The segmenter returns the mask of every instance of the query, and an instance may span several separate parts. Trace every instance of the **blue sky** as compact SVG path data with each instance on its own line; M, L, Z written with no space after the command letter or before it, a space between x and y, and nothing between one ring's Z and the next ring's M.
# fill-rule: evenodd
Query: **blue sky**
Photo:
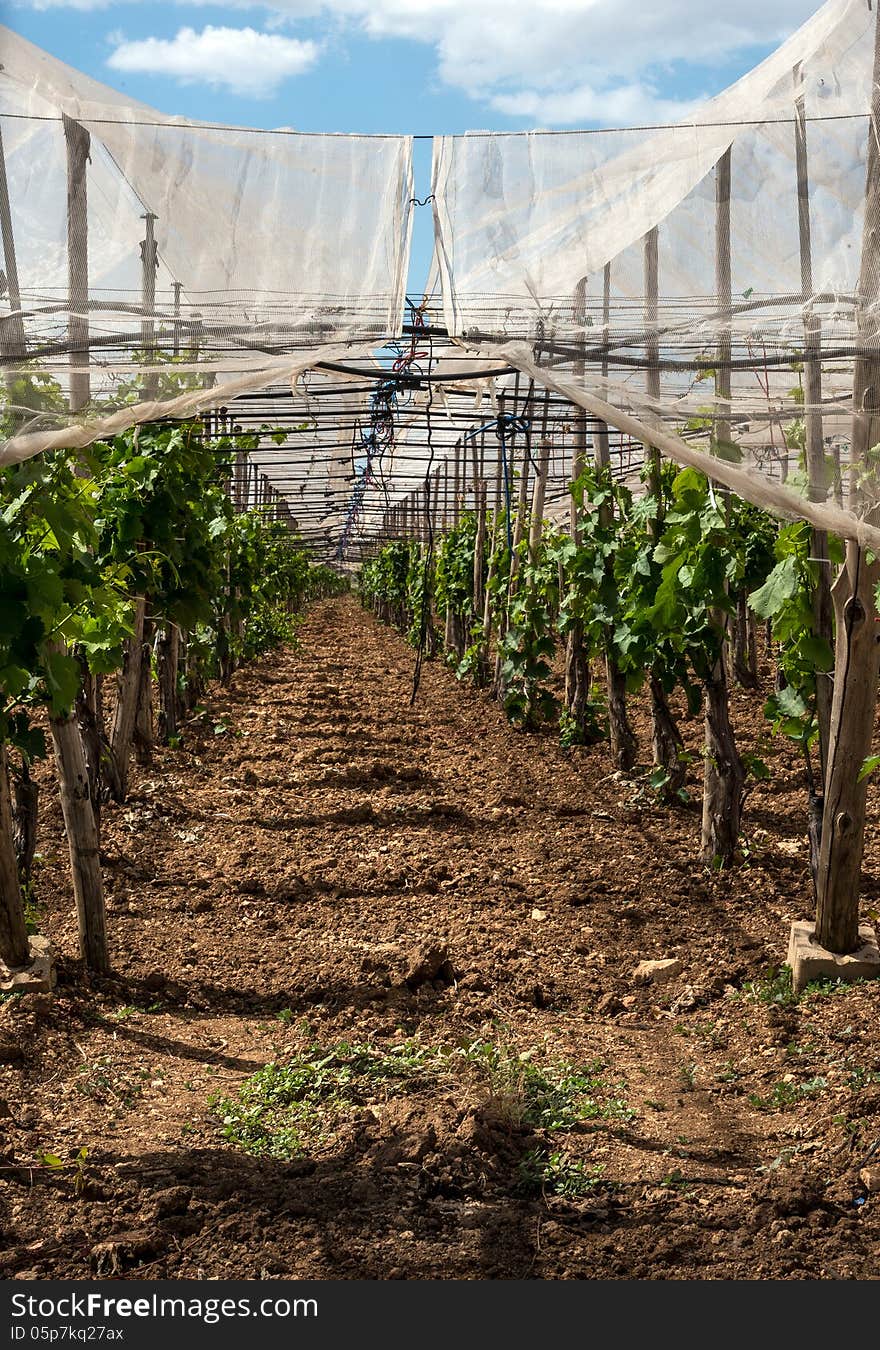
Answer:
M243 0L224 6L188 0L159 5L108 0L6 0L4 23L76 68L170 114L245 125L331 131L431 133L636 124L673 120L747 71L819 7L815 0L739 0L735 15L722 15L702 0L484 0L276 0L270 5ZM430 210L416 213L413 276L424 276L430 247ZM415 162L417 196L430 191L430 144L418 143Z

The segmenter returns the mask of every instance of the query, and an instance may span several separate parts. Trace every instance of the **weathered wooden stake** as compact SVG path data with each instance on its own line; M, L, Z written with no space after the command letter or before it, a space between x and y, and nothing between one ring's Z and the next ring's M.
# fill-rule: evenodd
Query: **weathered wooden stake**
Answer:
M710 613L710 621L718 634L718 652L713 668L703 683L705 702L704 724L705 734L701 850L704 861L716 865L729 865L733 860L739 836L745 772L735 741L729 715L729 694L725 664L726 614L719 609ZM716 165L716 234L715 238L716 306L721 318L715 386L719 412L715 425L715 442L729 441L731 434L729 415L731 386L729 364L731 353L730 314L731 302L730 216L731 178L731 155L728 149Z
M795 142L798 195L798 211L801 287L805 310L804 400L805 405L806 459L809 498L813 501L825 502L829 486L823 434L821 348L821 321L812 304L814 290L812 264L811 227L805 100L802 94L796 99ZM828 534L813 527L811 531L811 555L818 565L818 576L813 595L813 632L831 645L833 641L833 609L831 597L831 565L828 557ZM833 685L833 677L829 672L816 671L816 704L821 782L827 769ZM793 71L796 87L800 82L800 66Z
M5 742L0 742L0 957L7 967L20 968L29 964L30 958L27 930L23 906L17 856L14 845L12 804L10 791L7 747Z
M831 590L836 620L835 670L818 874L816 940L831 953L847 954L858 946L859 900L868 779L859 780L862 766L870 752L876 713L878 670L880 666L875 589L880 577L880 561L870 561L858 543L847 543L846 562ZM867 471L869 450L880 442L880 336L877 329L880 300L880 17L878 12L875 40L871 110L868 126L865 204L858 297L858 353L854 367L850 500L854 510L865 500L861 475Z
M26 350L24 326L21 310L21 298L4 151L0 131L0 232L2 236L3 255L10 314L0 321L0 353L19 362L25 360ZM7 383L11 385L17 376L14 368L7 368Z
M50 726L59 781L62 810L68 842L78 923L80 951L85 965L91 970L100 974L108 973L110 968L106 936L106 922L103 883L100 865L98 834L92 805L90 784L79 729L74 715L51 717Z
M33 863L36 851L40 792L40 784L32 777L27 759L22 755L18 774L13 786L13 837L20 879L24 885L30 881Z
M70 412L78 412L90 401L89 359L89 309L87 170L90 147L90 133L77 122L62 113L67 159L67 242L68 264L68 339L70 350Z
M144 625L146 605L145 596L135 597L134 608L134 628L132 636L125 641L123 655L123 666L118 678L117 695L110 741L116 761L119 780L119 795L117 800L124 801L127 790L129 761L136 718L142 659Z
M660 392L659 342L659 229L655 225L644 237L644 271L646 342L645 346L646 362L646 391L649 399L658 399ZM645 446L645 453L648 469L648 488L659 502L660 496L660 453L656 448ZM652 413L651 422L658 421L658 417Z
M574 618L566 638L565 669L565 709L578 728L583 727L589 695L589 666L584 643L583 621L579 618ZM585 410L573 407L573 447L571 473L572 484L579 479L586 466L587 423ZM574 296L574 319L581 333L573 369L573 377L582 379L585 373L584 351L585 347L586 295L587 277L582 277L577 284ZM570 513L569 528L574 544L580 544L580 523L576 497L573 490L570 497Z
M543 516L550 456L550 444L547 434L547 428L549 412L549 391L545 391L543 406L540 449L535 469L535 476L529 522L529 552L530 560L533 565L537 563L543 530Z
M142 269L142 309L141 342L145 361L152 362L155 354L155 294L156 274L158 267L158 250L154 235L154 223L157 217L148 211L142 218L145 222L145 237L140 246ZM145 400L153 400L157 397L158 385L158 374L149 373L143 381L143 394Z
M454 477L453 500L453 527L458 525L460 516L461 500L460 496L461 486L460 476L461 474L461 442L457 439L454 449Z
M179 356L180 352L180 333L181 327L180 320L182 283L174 280L173 285L174 298L173 303L173 356Z
M477 502L476 506L477 526L474 551L473 584L473 610L474 618L482 621L485 602L484 570L485 562L487 484L485 478L478 478L477 483Z
M151 617L145 616L143 639L141 653L140 672L134 733L133 737L137 762L141 765L148 765L152 760L154 737L152 694L152 642L154 627Z

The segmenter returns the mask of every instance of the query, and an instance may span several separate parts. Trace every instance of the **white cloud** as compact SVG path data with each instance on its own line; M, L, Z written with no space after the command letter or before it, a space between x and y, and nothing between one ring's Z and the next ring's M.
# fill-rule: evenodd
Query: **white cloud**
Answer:
M650 85L635 81L601 90L586 84L563 91L529 90L492 96L491 106L508 116L529 118L534 126L563 127L583 125L592 122L625 126L671 123L684 119L699 107L705 98L684 101L659 97Z
M267 41L287 22L318 17L342 31L364 33L373 38L409 39L434 48L440 82L500 111L565 124L588 120L602 122L668 120L681 105L656 93L664 77L681 65L709 68L732 60L748 64L758 48L775 46L819 8L819 0L739 0L731 12L707 4L702 0L513 0L225 0L229 10L259 10L267 31L254 36ZM83 8L100 8L114 0L19 0L37 7L65 4ZM700 85L716 93L725 79L707 73L699 78ZM178 6L197 7L210 0L178 0ZM158 38L131 47L161 43ZM181 35L171 44L177 50Z
M638 5L621 0L461 0L368 0L333 0L326 3L359 12L364 30L376 36L406 36L435 45L441 81L512 115L536 116L549 123L644 121L667 120L685 114L688 105L657 96L657 79L678 63L709 67L783 40L818 8L817 0L741 0L732 18L698 0L643 0Z
M208 25L200 33L191 28L181 28L173 39L152 38L119 42L107 63L112 69L125 72L168 75L185 84L201 83L224 88L235 94L256 98L271 97L286 78L302 74L314 66L319 56L319 46L315 43L245 28L215 27Z

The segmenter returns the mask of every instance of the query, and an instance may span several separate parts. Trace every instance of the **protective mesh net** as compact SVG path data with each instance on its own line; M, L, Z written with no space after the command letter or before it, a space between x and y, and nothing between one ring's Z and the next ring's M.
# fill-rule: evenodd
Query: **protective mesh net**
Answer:
M874 253L878 203L876 9L864 0L832 0L772 56L682 126L603 133L444 137L435 143L434 180L437 252L448 331L484 354L488 343L525 338L533 350L506 346L504 355L532 375L531 361L555 368L592 397L580 404L597 413L596 396L624 413L638 415L643 433L660 425L726 460L744 461L752 480L768 479L820 501L831 495L862 514L873 507L873 381L864 374L853 404L854 364L872 360L877 347L878 267ZM857 459L858 495L852 488L851 457ZM853 445L852 413L862 422Z
M8 209L4 230L7 321L2 326L6 370L38 367L57 381L56 412L87 410L91 420L119 403L166 398L251 373L256 386L277 371L283 356L334 343L371 340L399 331L403 315L410 228L411 142L403 136L376 138L240 130L183 122L131 101L62 64L4 28L0 100Z
M412 191L410 139L266 134L183 123L130 103L7 33L0 90L11 233L17 246L18 280L12 285L8 250L2 357L8 368L50 373L61 389L60 419L82 423L48 433L32 422L1 453L16 458L53 445L75 445L131 421L225 405L235 425L281 425L285 440L254 452L253 494L265 480L286 500L288 512L322 557L355 558L389 533L431 531L477 501L484 480L490 509L499 464L546 446L544 509L562 520L567 512L576 436L608 445L613 472L635 483L651 444L680 463L693 463L756 504L877 545L875 480L880 432L880 98L876 2L832 0L770 58L679 126L578 133L472 134L434 139L433 192L439 301L432 296L402 324ZM87 277L76 246L84 214L88 228ZM173 380L156 354L174 357Z

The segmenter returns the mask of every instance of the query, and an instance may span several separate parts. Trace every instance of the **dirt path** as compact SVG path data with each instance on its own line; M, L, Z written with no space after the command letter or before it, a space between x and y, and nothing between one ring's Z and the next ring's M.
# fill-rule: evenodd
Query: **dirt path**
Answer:
M784 950L788 919L810 913L798 767L783 749L773 751L774 778L749 802L748 866L718 878L695 863L696 812L664 812L638 784L611 773L603 748L565 753L550 738L513 733L498 708L435 663L426 666L416 706L409 707L413 651L347 599L316 605L303 623L299 650L271 655L212 693L184 743L135 773L129 804L106 810L103 831L114 979L90 989L81 984L56 802L47 781L35 889L41 924L62 953L58 995L6 1001L0 1008L4 1148L0 1269L19 1278L123 1273L146 1278L876 1278L880 1203L859 1172L880 1140L880 1060L872 1033L880 991L870 986L787 1002L763 975ZM676 958L682 968L665 984L633 982L639 961ZM735 713L745 735L760 727L760 700L737 695ZM238 1089L268 1062L281 1066L242 1106ZM49 1151L66 1167L33 1166Z

